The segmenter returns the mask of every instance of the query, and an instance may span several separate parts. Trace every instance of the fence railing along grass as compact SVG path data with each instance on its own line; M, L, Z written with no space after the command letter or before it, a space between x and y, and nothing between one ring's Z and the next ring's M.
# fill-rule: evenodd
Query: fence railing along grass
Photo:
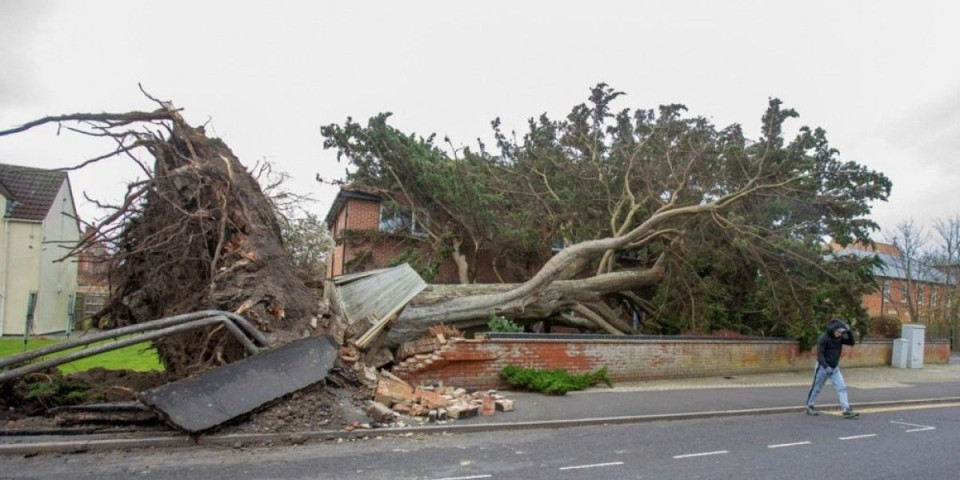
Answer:
M57 369L64 374L70 374L100 367L109 370L129 370L143 372L164 370L156 351L149 342L143 342L60 365ZM0 339L0 358L12 357L26 351L38 349L65 342L66 339L39 337L29 339L25 350L22 338L10 338ZM54 353L37 360L59 357L117 340L103 341Z

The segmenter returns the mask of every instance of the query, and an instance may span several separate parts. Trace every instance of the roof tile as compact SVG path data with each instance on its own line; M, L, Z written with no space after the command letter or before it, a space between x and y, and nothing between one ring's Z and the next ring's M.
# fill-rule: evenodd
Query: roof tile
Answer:
M37 221L42 221L50 209L62 184L67 178L67 172L4 164L0 164L0 184L10 195L13 204L8 214L8 218Z

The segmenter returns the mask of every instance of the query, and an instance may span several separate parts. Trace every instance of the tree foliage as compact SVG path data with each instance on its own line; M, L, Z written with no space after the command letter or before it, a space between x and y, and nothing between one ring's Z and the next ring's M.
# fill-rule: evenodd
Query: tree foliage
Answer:
M327 253L333 249L335 244L324 220L309 210L316 202L311 196L293 193L286 187L290 179L290 174L276 170L274 165L268 161L257 164L253 169L255 178L260 185L264 195L273 207L285 249L290 253L297 276L308 286L315 287L321 285L325 276Z
M639 332L669 334L727 329L743 333L812 339L829 315L864 316L859 297L874 287L868 259L830 259L822 248L828 238L842 244L854 242L870 243L870 233L878 227L868 217L873 202L887 199L892 184L884 175L840 158L821 128L800 127L789 141L785 133L786 123L799 115L771 98L757 140L748 140L738 123L720 129L703 117L687 116L683 104L664 105L656 109L613 110L623 93L602 83L592 88L587 102L575 106L562 121L543 115L530 119L523 135L503 131L499 118L491 123L496 146L443 150L429 137L403 133L388 125L389 113L376 116L363 126L353 121L324 127L325 145L351 164L347 182L374 189L390 202L409 209L430 231L430 240L467 266L460 280L470 283L480 251L495 252L494 268L515 274L526 286L511 286L512 296L465 301L409 315L438 320L480 316L482 312L450 313L476 307L522 319L585 317L606 330L633 331L621 321L631 314L640 324ZM579 281L579 291L549 289L566 281ZM562 255L553 255L553 246L563 247Z

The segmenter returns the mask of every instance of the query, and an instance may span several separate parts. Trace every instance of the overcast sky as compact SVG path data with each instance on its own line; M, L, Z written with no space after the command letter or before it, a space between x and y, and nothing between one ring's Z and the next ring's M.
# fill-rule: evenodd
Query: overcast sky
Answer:
M875 205L873 217L884 229L875 239L911 218L929 230L931 220L960 214L958 156L960 152L960 48L959 4L952 1L582 1L341 1L337 2L137 1L82 1L0 0L0 130L44 116L78 112L148 110L156 107L138 91L138 82L156 98L173 101L194 126L208 121L207 133L222 138L248 168L264 158L295 177L288 188L318 198L314 212L325 215L336 191L317 183L314 176L341 177L345 167L322 147L321 126L351 117L362 121L382 111L393 112L392 124L404 131L450 137L458 146L474 145L477 137L490 138L490 120L499 116L507 127L522 131L528 118L545 112L558 119L587 97L590 87L602 81L623 92L618 108L649 108L676 102L722 126L740 122L751 139L759 137L759 120L770 97L778 97L801 115L791 126L821 126L841 156L885 173L895 185L889 202ZM0 138L0 162L48 168L65 167L110 150L112 145L51 128ZM82 195L115 202L138 173L130 161L118 158L70 174L81 217L102 216Z

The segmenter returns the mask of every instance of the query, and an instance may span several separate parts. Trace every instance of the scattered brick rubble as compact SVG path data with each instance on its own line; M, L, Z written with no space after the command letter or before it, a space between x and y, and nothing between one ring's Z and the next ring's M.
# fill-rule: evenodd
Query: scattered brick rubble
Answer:
M374 398L368 402L364 413L379 425L392 425L403 423L403 419L412 417L422 422L443 422L468 418L480 415L490 416L500 412L511 412L514 408L514 402L500 394L496 390L476 391L445 385L440 382L415 386L381 368L378 373L362 361L364 355L357 346L348 341L340 352L340 359L355 366L356 370L362 369L366 380L376 382ZM398 367L428 364L438 353L447 350L449 340L464 338L461 331L442 325L431 327L429 336L401 345L397 351L395 371ZM352 428L366 428L362 425L353 425Z
M514 402L493 390L472 392L467 389L441 385L443 384L414 386L395 377L384 377L379 380L374 399L367 408L367 414L379 422L388 423L396 420L398 415L417 417L432 422L463 419L481 415L489 416L501 412L508 412L514 410Z

